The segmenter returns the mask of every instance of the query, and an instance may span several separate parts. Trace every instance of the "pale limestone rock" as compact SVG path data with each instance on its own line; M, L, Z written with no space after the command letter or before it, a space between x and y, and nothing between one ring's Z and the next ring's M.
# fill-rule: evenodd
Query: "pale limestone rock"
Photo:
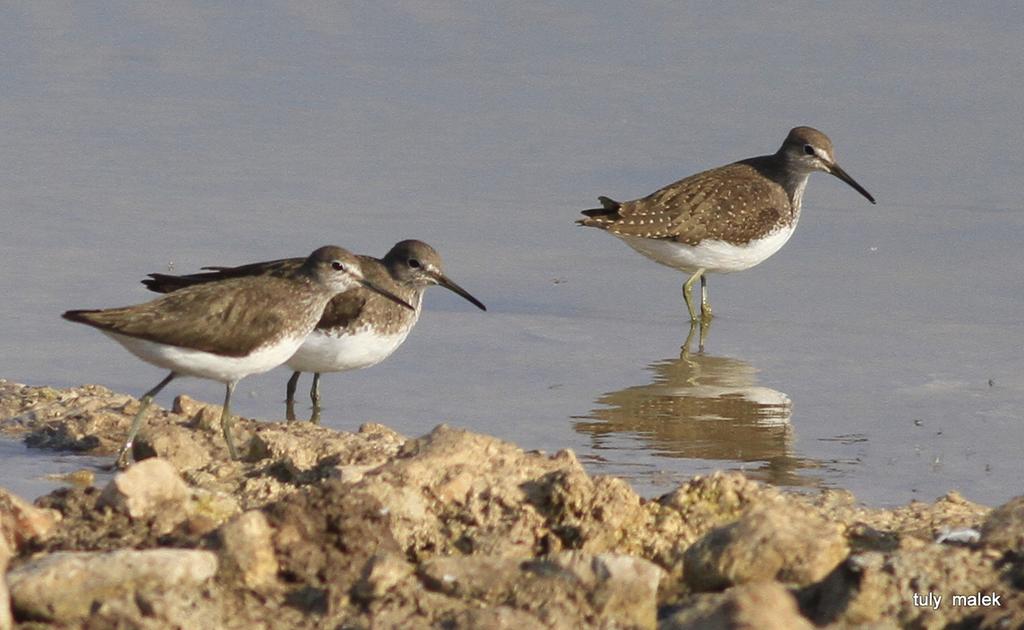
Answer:
M158 458L150 458L135 464L115 476L104 489L100 498L100 505L108 506L135 519L150 517L163 510L177 510L183 512L182 507L188 501L190 492L174 467L168 461ZM182 513L180 521L188 515Z
M815 626L801 614L796 600L785 587L775 582L756 582L732 588L722 594L698 595L690 606L671 615L659 625L659 630L811 630Z
M1024 551L1024 496L1014 498L991 512L982 527L982 541L986 546L1003 551L1013 552L1019 555Z
M622 554L604 553L591 556L577 552L564 552L553 558L553 563L572 572L587 591L600 617L619 627L655 627L657 620L657 601L658 585L665 571L646 559Z
M87 617L94 606L109 600L136 596L141 591L158 593L178 587L194 588L214 575L217 568L217 555L207 551L174 549L152 549L148 550L122 550L104 553L90 552L58 552L33 560L8 572L7 577L13 608L23 617L66 623Z
M55 510L36 507L7 490L0 488L0 537L12 551L20 548L30 540L44 540L49 536L61 519L61 514Z
M821 580L850 553L842 528L818 514L816 510L792 503L772 503L750 509L735 522L712 530L688 549L685 554L685 580L697 591L717 590L733 585L756 581L774 580L801 585L807 585Z
M549 558L531 560L489 556L437 557L420 564L417 573L428 589L444 594L476 611L464 620L468 623L470 619L523 620L525 612L530 614L534 625L540 623L549 627L578 627L589 619L600 619L607 628L655 628L657 621L657 588L662 569L644 559L618 554L593 555L577 552L565 552ZM482 610L490 611L481 618Z
M220 555L222 569L229 571L237 571L246 586L255 590L261 590L273 584L276 580L278 565L274 552L271 529L264 514L259 511L248 511L235 518L220 528L219 533L222 548Z
M5 576L7 571L9 559L13 554L13 550L5 537L0 536L0 630L10 630L13 626L13 622L11 611L10 597Z
M951 599L953 594L997 593L1007 595L1011 592L1004 578L999 556L963 547L914 540L914 544L907 544L892 552L863 552L852 556L820 584L815 586L812 600L818 602L812 619L820 625L835 623L848 627L889 622L904 627L938 628L953 625L986 611L984 607L953 605ZM914 595L925 596L930 593L944 596L939 606L915 605Z
M361 598L368 600L382 596L406 579L415 572L415 567L399 555L392 553L378 553L369 559L364 567L363 572L355 588Z

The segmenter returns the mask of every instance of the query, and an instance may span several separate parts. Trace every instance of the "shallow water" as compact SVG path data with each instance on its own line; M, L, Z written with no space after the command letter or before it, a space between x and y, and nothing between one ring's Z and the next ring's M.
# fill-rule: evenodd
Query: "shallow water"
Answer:
M163 377L94 331L59 320L63 309L130 304L152 298L137 282L145 273L301 255L328 241L379 256L400 238L421 238L443 253L451 276L490 307L484 314L443 289L431 289L418 327L394 357L369 371L324 376L325 424L347 430L371 419L416 436L445 421L551 452L571 447L592 471L626 476L645 496L663 492L695 473L735 467L778 485L846 487L870 504L892 505L957 489L973 500L996 504L1021 492L1024 390L1019 181L1023 166L1017 133L1023 85L1007 60L1022 58L1021 9L1013 5L873 13L861 7L706 8L675 4L523 3L501 7L407 3L347 10L328 5L270 7L247 13L116 3L76 4L75 11L38 3L0 10L6 93L0 103L6 124L0 192L4 318L0 318L0 377L58 387L93 381L137 396ZM797 234L777 255L753 270L708 281L716 316L703 355L680 356L687 329L678 273L651 263L605 234L571 224L601 194L629 200L703 168L776 149L790 126L816 125L835 140L839 162L880 201L876 207L826 174L812 176ZM284 369L242 381L233 406L242 414L273 420L283 416ZM2 459L4 485L44 493L33 481L72 456L45 452ZM162 405L181 392L219 403L220 385L185 379L160 396Z
M113 472L107 469L112 461L108 458L70 454L43 454L26 446L21 441L8 438L0 438L0 458L2 458L4 473L2 487L20 496L31 498L42 495L70 484L63 477L81 471L90 471L93 475L93 484L103 487L113 476Z

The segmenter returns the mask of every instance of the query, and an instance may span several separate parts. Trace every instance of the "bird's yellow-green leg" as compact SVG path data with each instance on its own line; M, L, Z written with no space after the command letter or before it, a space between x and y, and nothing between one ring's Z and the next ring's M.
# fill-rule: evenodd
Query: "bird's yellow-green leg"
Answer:
M691 356L690 348L695 334L699 330L697 351L699 355L704 352L705 342L707 338L707 334L711 326L710 321L702 322L691 321L688 334L681 348L680 358L687 358Z
M296 417L294 403L294 397L298 381L302 372L295 371L287 382L286 395L286 421L295 421Z
M693 337L698 327L697 323L691 321L687 336L681 348L680 358L686 358L690 356L690 348Z
M683 294L690 316L691 322L698 322L698 317L697 312L692 300L691 293L693 284L698 280L702 278L705 271L705 268L700 268L683 284Z
M703 323L709 323L713 316L708 298L707 283L706 275L702 274L700 278L701 284L701 318Z
M155 396L178 375L174 372L172 372L153 388L144 394L140 401L140 407L134 418L127 438L118 453L115 463L116 467L120 469L128 468L133 458L131 453L134 440L142 425L145 413Z
M705 342L707 338L711 325L710 317L706 320L702 321L700 327L700 331L698 343L698 353L704 353Z
M221 424L223 433L228 449L229 455L232 460L238 460L239 458L230 430L231 421L230 410L230 399L236 384L234 381L226 385L226 393L221 418Z

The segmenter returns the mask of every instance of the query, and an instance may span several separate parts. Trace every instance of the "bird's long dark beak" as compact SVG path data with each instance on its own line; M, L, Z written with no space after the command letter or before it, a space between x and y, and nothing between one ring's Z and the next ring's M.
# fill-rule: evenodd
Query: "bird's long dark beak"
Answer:
M476 306L481 310L486 311L486 306L457 284L442 273L433 271L427 271L428 275L439 285L444 287L459 295Z
M359 278L358 281L360 284L368 289L377 293L394 302L411 310L416 310L413 306L407 302L390 292L377 286L371 282L363 278Z
M872 195L857 182L837 164L832 164L827 168L829 168L828 172L849 185L865 197L874 205L876 202Z

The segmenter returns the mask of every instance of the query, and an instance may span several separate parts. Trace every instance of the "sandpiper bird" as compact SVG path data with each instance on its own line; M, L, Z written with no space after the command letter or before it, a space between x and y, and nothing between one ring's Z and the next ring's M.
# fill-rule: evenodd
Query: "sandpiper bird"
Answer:
M602 208L583 211L586 218L576 221L580 225L600 228L614 234L635 250L659 263L691 274L683 286L683 293L692 324L699 320L691 297L692 284L701 279L701 321L708 322L712 316L707 294L705 274L741 271L759 264L780 249L791 236L799 220L803 195L809 175L816 170L830 173L848 184L874 204L875 199L836 163L832 143L826 134L802 125L791 130L779 150L774 154L750 158L696 174L673 183L643 198L623 203L599 196Z
M121 308L66 311L64 319L93 326L111 337L140 359L171 371L169 375L143 396L126 440L118 454L117 465L122 468L130 464L133 441L141 425L147 408L159 391L178 376L194 376L226 383L226 393L220 422L231 458L239 458L230 431L230 399L236 384L247 375L268 371L290 358L317 324L328 302L337 295L362 286L380 293L412 313L413 307L365 277L358 258L342 248L325 245L284 274L233 278L186 288L150 302Z
M294 396L300 374L304 372L314 372L310 394L313 405L312 421L318 421L320 409L319 379L322 372L338 372L369 367L386 359L402 344L416 323L421 311L423 293L427 286L440 285L456 293L482 310L487 310L483 304L445 275L440 256L431 246L419 240L406 240L395 244L382 260L367 256L358 256L365 277L413 305L413 310L402 308L370 292L358 289L335 297L326 308L315 329L286 363L294 372L288 382L286 410L288 420L295 420ZM143 283L153 291L168 292L196 284L229 278L286 273L301 263L301 259L287 259L230 267L208 267L208 272L179 276L152 273Z

